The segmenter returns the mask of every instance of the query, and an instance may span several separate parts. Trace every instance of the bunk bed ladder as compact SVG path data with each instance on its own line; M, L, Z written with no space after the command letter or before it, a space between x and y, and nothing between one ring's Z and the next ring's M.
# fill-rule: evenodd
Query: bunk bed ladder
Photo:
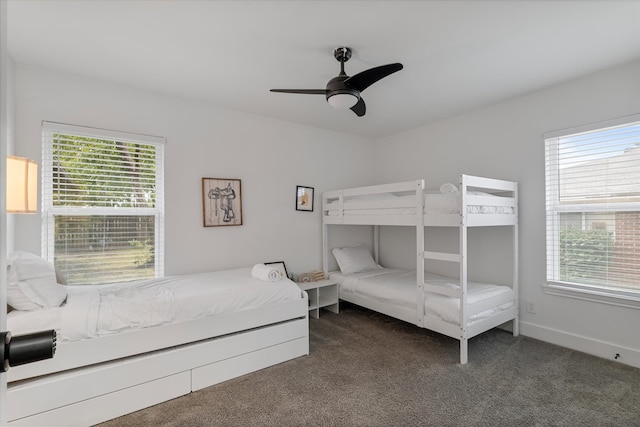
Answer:
M441 293L442 291L437 291L425 282L424 272L425 266L425 259L441 261L454 262L459 264L460 292L449 296L460 297L460 330L459 334L460 346L460 364L466 364L468 360L468 339L466 327L467 321L466 305L467 293L467 213L465 197L467 184L465 175L461 175L459 185L460 193L461 193L459 209L460 213L459 234L459 253L454 253L427 251L424 250L424 217L422 214L416 229L416 238L418 250L418 266L417 270L418 282L418 304L417 308L418 316L417 323L419 327L424 327L424 293L426 288Z

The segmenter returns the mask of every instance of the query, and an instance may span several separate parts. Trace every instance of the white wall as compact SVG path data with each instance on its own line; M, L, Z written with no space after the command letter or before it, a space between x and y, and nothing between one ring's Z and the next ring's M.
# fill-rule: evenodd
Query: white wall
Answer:
M165 181L166 215L165 275L246 266L259 262L284 260L289 270L297 274L321 267L321 236L320 195L322 191L353 185L365 185L373 179L372 169L364 167L374 159L370 141L357 137L222 109L199 103L142 92L98 81L17 64L15 72L17 108L16 149L21 155L41 161L41 124L43 120L155 135L166 137ZM202 227L201 177L242 179L243 226L230 227ZM40 219L38 215L17 217L15 249L40 253ZM315 212L295 211L295 185L315 187Z
M436 187L444 182L457 182L457 176L462 173L519 181L521 316L523 334L609 358L619 352L624 363L640 366L640 310L625 308L545 294L542 287L546 276L545 253L545 209L544 148L543 133L624 116L640 112L640 61L631 63L477 110L378 141L376 146L377 182L401 181L424 177ZM402 246L400 241L414 239L411 230L386 230L380 237L393 244L383 252L383 262L396 266L414 265L414 243ZM470 250L470 260L477 275L484 277L491 275L491 270L498 271L502 260L508 253L485 250L491 245L484 244ZM534 316L523 310L525 300L534 301L538 310ZM486 268L475 261L479 258L490 261ZM495 240L508 240L506 236L499 235Z

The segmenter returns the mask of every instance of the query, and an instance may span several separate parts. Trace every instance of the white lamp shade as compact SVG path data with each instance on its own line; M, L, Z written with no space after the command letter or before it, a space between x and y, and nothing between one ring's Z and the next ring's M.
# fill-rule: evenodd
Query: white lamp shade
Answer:
M37 212L37 181L38 175L36 162L30 159L12 156L7 156L7 174L6 178L7 182L6 211L9 213L33 213Z
M333 107L337 109L348 109L352 107L357 103L359 99L355 95L349 94L340 93L330 96L328 99L328 103Z

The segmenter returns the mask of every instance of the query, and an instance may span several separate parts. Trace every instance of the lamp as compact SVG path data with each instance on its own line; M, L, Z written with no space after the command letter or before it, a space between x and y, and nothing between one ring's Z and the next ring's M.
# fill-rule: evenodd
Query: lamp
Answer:
M37 213L37 165L35 161L25 158L13 156L7 156L7 174L6 211L9 213Z
M330 96L327 100L329 104L333 107L337 109L349 109L355 105L356 105L359 100L359 98L352 93L337 93Z

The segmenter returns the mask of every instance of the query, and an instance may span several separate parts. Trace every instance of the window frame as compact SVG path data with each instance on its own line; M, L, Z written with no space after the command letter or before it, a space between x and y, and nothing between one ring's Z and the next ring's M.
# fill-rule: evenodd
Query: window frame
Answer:
M550 132L543 134L545 157L545 226L546 233L545 248L546 270L543 291L550 294L629 308L640 309L640 291L608 288L596 285L590 285L549 279L549 268L559 269L558 263L550 267L549 255L550 245L549 240L553 241L552 246L553 250L559 251L559 227L552 223L559 220L559 214L571 212L582 213L586 211L593 212L613 211L604 204L591 204L587 203L561 206L550 202L549 175L554 172L559 172L557 167L553 169L549 167L548 145L550 140L556 140L571 135L619 126L629 125L640 121L640 113L627 116L618 118ZM616 203L614 211L640 211L640 203ZM551 158L551 162L557 164L557 159ZM553 234L550 229L557 231ZM559 277L555 273L553 277Z
M42 257L53 263L55 256L55 215L76 216L154 216L155 225L154 230L154 278L164 277L164 240L165 236L164 221L164 153L166 139L162 137L90 127L53 122L42 121L42 156L41 195L42 199L41 214L41 249ZM156 158L155 171L155 208L141 207L75 207L53 206L53 134L64 134L108 140L118 140L124 142L156 146L155 154Z

